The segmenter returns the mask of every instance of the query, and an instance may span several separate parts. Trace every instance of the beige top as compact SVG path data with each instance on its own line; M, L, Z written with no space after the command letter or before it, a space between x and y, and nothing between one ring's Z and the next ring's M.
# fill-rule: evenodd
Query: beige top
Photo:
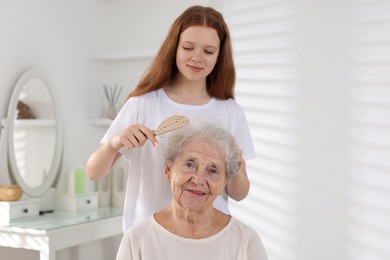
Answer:
M216 260L268 260L262 241L259 236L254 230L232 217L228 224L218 233L210 237L203 239L189 239L178 236L170 232L163 227L155 220L153 215L129 229L123 237L120 245L116 259L119 260L147 260L164 259L187 260L211 259Z

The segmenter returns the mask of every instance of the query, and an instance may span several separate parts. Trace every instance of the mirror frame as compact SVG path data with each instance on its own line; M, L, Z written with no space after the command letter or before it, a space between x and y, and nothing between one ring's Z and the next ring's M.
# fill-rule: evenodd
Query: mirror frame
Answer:
M58 108L59 104L55 92L53 83L45 73L39 70L32 69L25 72L18 80L12 94L8 107L7 119L8 121L8 147L7 151L8 155L8 162L10 169L10 174L13 180L19 185L20 185L26 195L30 197L39 197L46 193L53 185L53 184L56 179L59 172L62 159L63 147L63 135L62 118ZM28 81L33 78L39 78L46 86L49 93L52 98L56 125L55 129L56 133L55 142L55 148L54 153L47 177L39 187L31 187L24 181L19 172L15 157L15 149L13 140L16 108L20 95Z

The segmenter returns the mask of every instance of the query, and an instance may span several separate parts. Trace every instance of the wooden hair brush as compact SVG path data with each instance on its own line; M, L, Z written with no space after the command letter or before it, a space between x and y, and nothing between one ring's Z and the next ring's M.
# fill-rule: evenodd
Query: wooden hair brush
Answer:
M154 129L154 133L156 136L161 135L165 133L170 132L183 127L187 126L189 123L190 122L188 118L182 115L175 115L168 118L161 123L155 131Z

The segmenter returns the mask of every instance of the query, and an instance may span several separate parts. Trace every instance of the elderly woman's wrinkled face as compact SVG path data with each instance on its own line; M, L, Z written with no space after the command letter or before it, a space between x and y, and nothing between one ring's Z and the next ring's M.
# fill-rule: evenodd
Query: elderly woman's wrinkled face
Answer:
M222 193L226 184L225 162L224 155L216 145L201 141L191 141L183 146L180 154L175 159L171 167L166 166L166 174L167 178L170 182L174 200L183 208L199 211L213 207L213 203L216 197Z

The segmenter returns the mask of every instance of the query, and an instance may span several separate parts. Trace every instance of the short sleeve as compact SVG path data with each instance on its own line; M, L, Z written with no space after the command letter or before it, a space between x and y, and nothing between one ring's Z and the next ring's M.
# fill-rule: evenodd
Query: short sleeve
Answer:
M243 156L245 160L255 159L256 157L253 143L251 134L247 120L245 115L242 109L240 107L240 112L238 116L234 127L235 127L235 131L234 136L237 143L241 148L243 152Z

